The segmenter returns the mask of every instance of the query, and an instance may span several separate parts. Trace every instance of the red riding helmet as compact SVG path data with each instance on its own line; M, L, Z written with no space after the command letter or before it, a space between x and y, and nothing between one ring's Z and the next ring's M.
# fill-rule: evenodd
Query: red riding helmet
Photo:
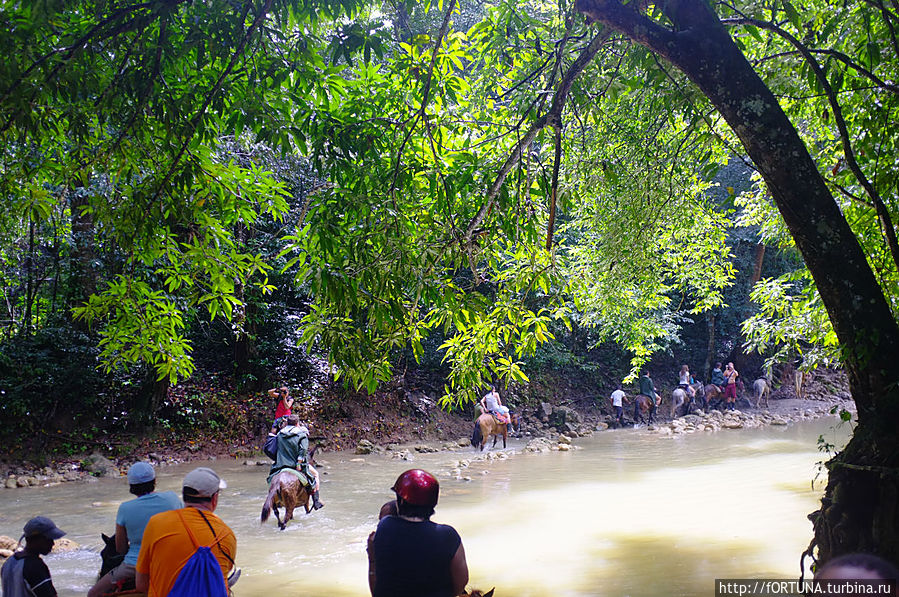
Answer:
M439 482L433 475L421 469L410 469L400 475L392 488L400 498L411 505L433 507L438 503Z

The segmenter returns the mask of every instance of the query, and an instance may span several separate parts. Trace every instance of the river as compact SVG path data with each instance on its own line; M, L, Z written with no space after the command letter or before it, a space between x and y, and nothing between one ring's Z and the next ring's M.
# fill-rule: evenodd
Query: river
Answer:
M461 534L469 562L471 585L484 590L497 586L496 597L714 595L714 578L797 577L799 557L812 536L806 515L816 509L825 481L823 476L811 487L823 455L816 449L819 435L836 445L844 444L850 431L834 417L781 427L701 433L665 438L630 429L609 431L576 440L577 450L536 454L521 453L506 459L475 461L461 473L471 480L454 480L449 472L458 461L475 455L471 449L416 455L412 462L389 458L391 454L359 456L346 452L321 454L324 509L307 516L301 510L285 532L278 532L273 519L261 526L258 518L266 493L266 469L226 460L160 468L157 488L180 492L180 478L195 465L209 464L227 480L217 512L234 530L238 539L238 564L244 573L235 588L236 597L316 595L355 597L367 595L365 543L382 503L393 497L389 489L399 472L414 466L435 472L442 482L435 521L452 524ZM99 547L99 531L112 532L117 504L129 498L125 479L102 479L90 484L70 483L52 487L1 491L0 533L18 538L23 521L37 514L48 515L80 545ZM61 597L86 594L100 564L96 551L82 549L46 557ZM512 440L509 449L522 449L524 441Z

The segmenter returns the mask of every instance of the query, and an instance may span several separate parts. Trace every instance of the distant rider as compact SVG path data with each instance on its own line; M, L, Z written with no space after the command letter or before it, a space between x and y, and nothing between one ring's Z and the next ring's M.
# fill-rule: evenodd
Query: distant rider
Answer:
M483 412L491 413L497 420L498 422L507 424L511 422L510 409L503 405L495 386L491 385L490 391L480 400L480 405Z
M314 509L321 509L324 505L320 500L319 490L320 486L318 473L309 461L308 454L309 445L308 428L299 424L299 417L293 413L286 417L286 423L277 434L277 452L275 460L270 470L269 481L273 475L285 468L297 470L303 474L312 491L311 495Z
M275 435L283 424L286 417L291 414L291 409L294 402L294 398L290 396L289 388L284 385L279 388L273 388L268 390L268 395L273 398L278 398L278 403L276 409L274 421L272 425L271 433Z
M678 387L686 391L692 400L695 396L695 389L691 386L694 382L692 375L690 373L688 365L684 364L681 369L679 375L679 385Z
M721 368L723 363L719 362L716 362L710 376L710 383L718 387L719 392L724 392L724 388L726 384L725 376Z

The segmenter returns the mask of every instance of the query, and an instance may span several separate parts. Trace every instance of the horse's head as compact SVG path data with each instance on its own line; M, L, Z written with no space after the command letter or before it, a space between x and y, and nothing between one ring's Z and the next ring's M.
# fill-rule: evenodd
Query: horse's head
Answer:
M99 576L101 577L120 564L124 558L124 554L117 553L115 538L101 533L101 537L104 543L104 546L100 553L101 559L101 568Z

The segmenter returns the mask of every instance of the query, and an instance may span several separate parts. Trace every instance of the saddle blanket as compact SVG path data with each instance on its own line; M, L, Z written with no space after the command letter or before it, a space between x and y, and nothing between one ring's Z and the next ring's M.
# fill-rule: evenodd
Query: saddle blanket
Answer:
M290 468L283 468L270 474L267 479L267 483L270 485L273 478L278 474L282 472L287 472L292 474L296 476L300 481L307 489L311 487L312 483L310 479L302 472L298 470Z
M511 421L509 415L502 413L498 413L494 412L490 414L492 414L495 421L500 424L509 424Z

